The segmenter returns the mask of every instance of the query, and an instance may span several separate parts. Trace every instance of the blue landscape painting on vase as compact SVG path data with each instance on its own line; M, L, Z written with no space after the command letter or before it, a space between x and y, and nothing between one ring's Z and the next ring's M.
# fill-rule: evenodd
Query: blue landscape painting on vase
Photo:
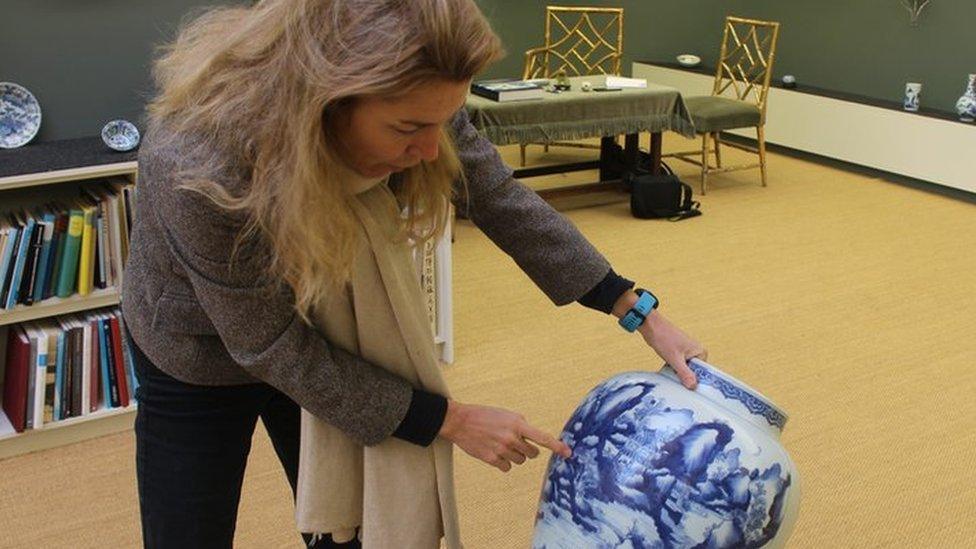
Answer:
M760 547L774 538L783 520L786 493L791 483L790 475L777 462L760 469L743 466L741 452L733 443L734 428L722 421L696 419L693 410L673 407L654 394L656 384L641 374L625 374L614 378L591 393L566 425L561 437L574 451L569 460L554 456L542 489L534 549L565 547L699 548Z

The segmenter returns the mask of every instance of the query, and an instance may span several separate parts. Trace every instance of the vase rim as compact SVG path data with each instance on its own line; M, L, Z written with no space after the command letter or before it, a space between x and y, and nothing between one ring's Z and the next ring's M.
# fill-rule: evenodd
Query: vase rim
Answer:
M703 370L729 384L734 386L751 395L771 410L773 418L766 415L765 419L769 424L782 430L789 418L788 414L762 393L716 367L698 358L691 358L688 365L694 370ZM665 364L659 372L677 379L677 375L669 364ZM699 382L702 382L701 375L696 372ZM754 411L751 415L755 415Z

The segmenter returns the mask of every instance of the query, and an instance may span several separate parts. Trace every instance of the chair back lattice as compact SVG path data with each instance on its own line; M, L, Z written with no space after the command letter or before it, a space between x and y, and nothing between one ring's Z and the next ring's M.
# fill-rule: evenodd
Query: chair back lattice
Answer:
M551 78L561 71L570 76L605 74L619 75L623 48L623 8L603 8L547 6L546 13L544 46L527 50L523 79Z
M713 89L713 96L734 95L736 99L755 102L764 116L767 96L772 74L779 28L779 23L728 16L725 22L723 41Z

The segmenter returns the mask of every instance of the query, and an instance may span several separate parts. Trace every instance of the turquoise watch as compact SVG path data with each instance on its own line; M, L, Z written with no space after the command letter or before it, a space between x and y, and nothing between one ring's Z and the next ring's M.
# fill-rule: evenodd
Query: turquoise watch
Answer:
M635 290L639 297L638 301L635 304L618 322L626 331L633 332L642 324L651 311L658 307L659 301L656 296L649 291L640 288Z

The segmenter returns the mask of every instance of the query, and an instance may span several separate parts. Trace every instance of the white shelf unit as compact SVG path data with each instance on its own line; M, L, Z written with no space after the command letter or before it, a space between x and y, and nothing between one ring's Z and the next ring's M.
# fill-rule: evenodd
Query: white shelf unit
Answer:
M0 326L15 324L93 309L113 306L119 303L119 291L115 288L98 289L86 296L73 296L66 298L51 298L31 306L18 305L13 309L0 312Z
M134 179L137 172L137 161L132 161L57 170L37 173L0 177L0 192L20 188L41 186L70 181L75 181L120 175L131 175Z
M17 434L2 409L0 409L0 459L64 445L131 429L134 421L135 403L126 407L101 410L82 416L45 424L40 429L29 429ZM88 180L112 176L127 176L135 183L137 176L137 161L122 162L10 176L0 177L0 204L9 191L18 190L18 202L43 202L47 186L55 184L81 183ZM86 296L75 295L67 298L51 298L30 306L19 305L11 310L0 310L0 332L5 332L5 326L116 305L120 302L119 289L115 288L95 290ZM0 357L0 383L3 379L3 357Z
M11 428L4 413L0 410L0 434L0 447L0 460L10 457L79 442L85 440L128 430L133 427L136 404L126 407L99 411L86 416L71 418L44 425L39 429L32 429L19 433L10 433Z
M976 193L976 173L971 158L976 146L976 125L847 99L831 97L795 90L771 87L768 99L766 129L766 142L793 149L969 192ZM657 64L636 62L632 66L632 76L676 88L685 96L711 94L715 75ZM755 139L755 129L735 130L729 133Z

